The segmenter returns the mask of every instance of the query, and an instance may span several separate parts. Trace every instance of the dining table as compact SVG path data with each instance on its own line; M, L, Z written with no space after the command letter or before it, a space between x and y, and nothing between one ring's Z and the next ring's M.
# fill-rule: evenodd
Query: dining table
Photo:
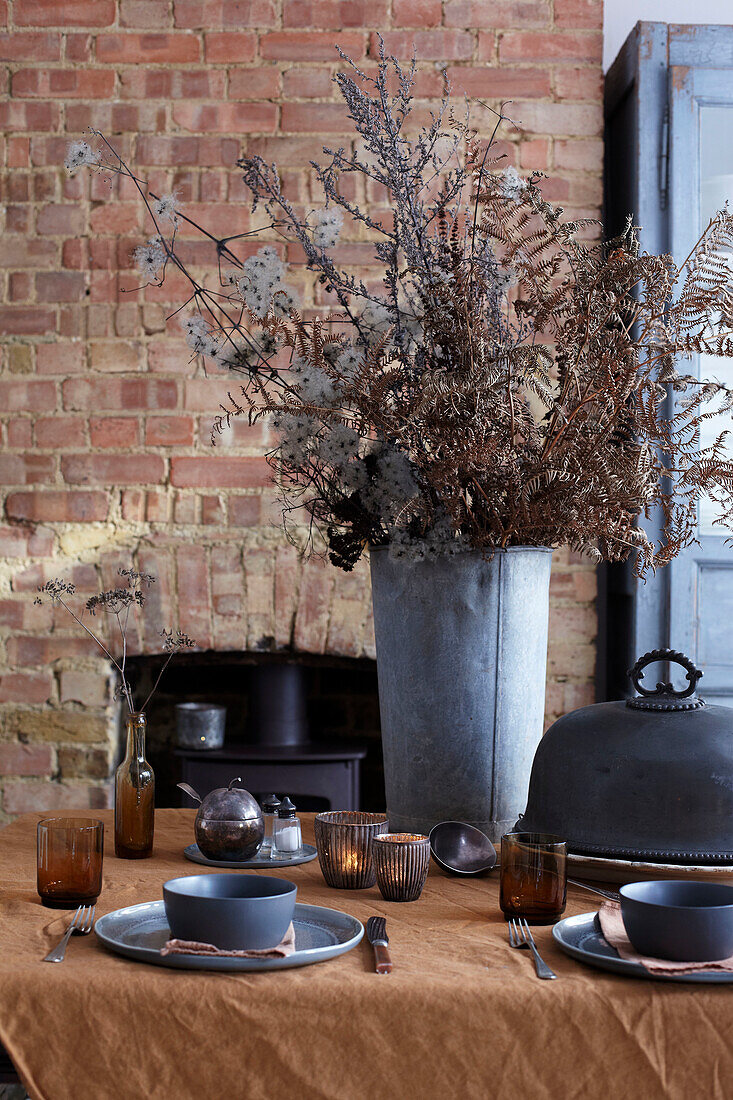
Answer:
M370 916L385 917L394 970L385 976L375 973L373 949L365 938L350 952L315 965L253 973L168 969L112 954L95 935L71 938L63 964L41 962L68 925L71 913L43 907L36 892L36 825L42 813L22 815L0 831L0 1039L32 1100L177 1100L223 1098L230 1100L402 1100L461 1097L470 1100L604 1100L624 1098L729 1099L733 1093L733 987L723 984L689 984L624 976L585 965L558 949L550 926L534 927L536 944L558 980L538 981L530 952L512 950L499 904L498 873L456 878L432 863L421 899L408 903L386 902L377 889L339 890L326 887L317 860L292 867L250 872L274 874L298 884L298 901L346 912L365 924ZM222 871L188 862L183 849L194 841L194 809L163 809L156 811L154 852L147 860L118 859L114 854L112 811L80 812L105 822L104 884L96 908L97 917L122 907L161 899L163 883L180 875ZM597 911L599 898L570 885L565 915ZM313 844L313 815L302 814L303 840Z

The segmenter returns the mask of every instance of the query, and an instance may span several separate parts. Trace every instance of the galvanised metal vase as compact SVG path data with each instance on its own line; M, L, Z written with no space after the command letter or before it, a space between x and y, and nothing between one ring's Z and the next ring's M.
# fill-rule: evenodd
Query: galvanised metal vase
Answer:
M390 831L426 833L441 820L462 820L482 830L495 842L513 827L525 805L533 754L542 735L545 693L551 552L549 548L515 547L497 551L489 560L474 551L430 561L414 562L391 559L388 549L371 549L371 570L387 805Z

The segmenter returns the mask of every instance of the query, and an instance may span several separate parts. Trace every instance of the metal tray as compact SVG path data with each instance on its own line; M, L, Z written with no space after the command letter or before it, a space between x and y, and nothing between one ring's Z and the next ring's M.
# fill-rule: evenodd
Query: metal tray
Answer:
M627 860L569 853L567 858L568 862L568 874L572 877L592 881L623 884L644 879L676 879L693 878L697 880L725 882L733 878L733 865L698 865L670 864L638 860Z
M296 903L293 921L295 936L295 952L286 958L222 958L192 955L160 955L160 949L170 937L163 900L129 906L99 917L94 929L99 940L112 952L149 964L178 969L252 972L285 969L310 965L330 959L349 951L361 941L364 929L360 921L350 915L324 907Z
M315 847L304 843L299 853L287 859L254 858L246 861L226 861L212 860L204 856L199 849L197 844L192 844L184 849L184 854L187 859L198 864L229 869L266 869L272 871L282 868L295 866L309 862L316 858L317 852Z

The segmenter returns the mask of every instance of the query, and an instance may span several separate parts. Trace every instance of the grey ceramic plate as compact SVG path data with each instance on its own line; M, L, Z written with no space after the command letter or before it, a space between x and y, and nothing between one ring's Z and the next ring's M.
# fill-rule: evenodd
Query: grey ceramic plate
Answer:
M199 849L197 844L191 844L183 850L186 858L195 863L215 867L234 869L263 869L274 870L306 863L316 858L317 852L315 846L303 844L301 851L298 855L285 859L274 860L259 858L243 861L219 861L211 860L204 856Z
M355 917L328 908L297 903L293 922L297 949L291 956L284 958L254 959L238 958L215 958L190 955L161 956L160 949L170 937L163 900L126 907L100 917L95 924L95 932L102 943L113 952L150 964L188 970L266 971L305 966L327 960L349 951L359 943L363 935L363 926Z
M590 965L632 977L666 981L675 981L699 983L733 983L733 973L713 971L704 971L687 973L653 974L646 970L641 964L622 959L601 934L596 912L565 918L553 927L552 933L555 940L566 953Z

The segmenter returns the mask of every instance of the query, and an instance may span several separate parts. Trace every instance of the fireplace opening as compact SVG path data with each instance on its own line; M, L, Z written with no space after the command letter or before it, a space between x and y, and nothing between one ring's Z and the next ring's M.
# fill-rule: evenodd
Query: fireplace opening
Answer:
M385 806L376 664L373 660L298 654L207 652L180 655L169 666L148 709L148 758L156 774L156 806L194 806L175 786L183 778L203 795L237 776L257 798L267 793L289 794L302 811L348 808L381 811ZM177 744L176 704L187 702L208 703L226 707L225 739L222 749L186 749ZM128 667L136 698L146 698L163 664L162 656L131 656ZM331 804L340 799L344 805Z

